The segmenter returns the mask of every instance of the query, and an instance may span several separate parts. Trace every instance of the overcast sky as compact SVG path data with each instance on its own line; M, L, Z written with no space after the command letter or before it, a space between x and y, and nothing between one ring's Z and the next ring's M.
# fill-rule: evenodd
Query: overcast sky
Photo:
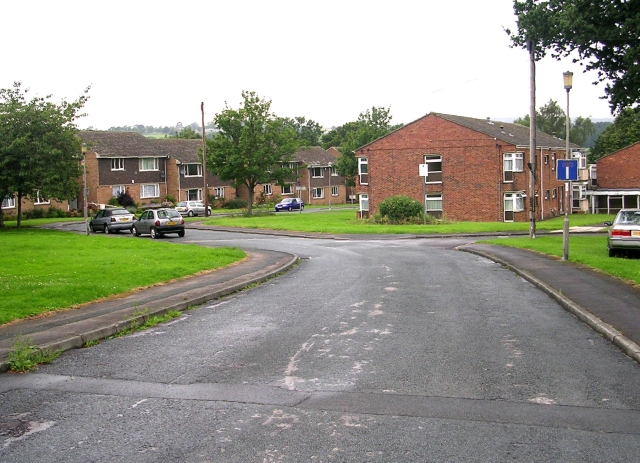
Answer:
M505 121L529 113L529 62L526 50L509 48L510 41L503 28L514 28L513 0L397 0L393 1L327 0L198 1L172 2L134 0L122 1L22 0L2 3L0 88L9 88L17 79L37 95L53 94L55 100L76 98L91 84L90 99L85 108L88 115L77 123L82 128L104 129L125 125L167 125L201 123L200 102L204 102L206 123L227 104L237 109L243 89L253 91L272 102L272 111L283 117L305 116L328 128L355 120L359 113L373 106L390 107L394 123L407 123L432 112ZM547 58L537 63L537 108L552 99L567 107L562 72L575 72L569 112L572 117L611 118L602 83L594 87L595 74L583 74L578 64Z

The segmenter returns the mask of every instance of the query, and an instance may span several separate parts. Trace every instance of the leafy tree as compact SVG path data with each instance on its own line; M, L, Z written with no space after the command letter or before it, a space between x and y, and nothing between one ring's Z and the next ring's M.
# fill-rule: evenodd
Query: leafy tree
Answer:
M593 163L599 158L640 141L640 107L634 108L626 108L616 117L615 121L602 132L595 141L594 145L589 154L588 161Z
M188 125L187 127L185 127L180 131L175 133L177 134L170 138L188 139L200 139L202 138L202 134L198 132Z
M566 114L556 101L551 98L548 103L541 107L539 111L536 111L536 129L548 134L555 134L558 138L563 139L566 137ZM578 117L575 121L570 123L570 141L578 145L583 146L588 138L595 132L595 128L590 118L586 118ZM521 118L514 120L515 123L530 127L530 118L528 114Z
M319 146L321 138L322 138L323 130L320 124L312 120L308 120L304 117L296 117L292 119L288 118L284 118L284 123L292 128L297 135L298 142L299 146Z
M243 101L239 109L233 109L225 105L225 109L214 117L214 121L219 131L211 140L207 140L207 167L214 174L219 175L222 180L232 180L237 185L245 185L249 192L248 205L248 214L252 215L252 204L256 186L265 183L282 183L294 176L294 172L287 165L298 146L295 131L286 123L285 119L276 116L270 112L271 101L262 99L254 92L242 91Z
M347 186L355 186L355 178L357 175L357 162L354 151L358 148L375 140L402 126L402 124L396 125L391 125L391 119L390 108L376 107L372 107L359 115L358 119L353 122L349 122L327 133L323 138L323 147L327 148L334 146L338 148L341 154L336 163L336 169L340 175L344 177Z
M0 89L0 197L15 195L18 209L18 228L21 224L21 200L26 197L33 199L38 196L59 200L71 199L78 196L79 186L77 180L81 174L80 162L81 158L81 142L77 135L76 119L84 115L79 113L88 99L89 87L76 101L55 103L51 101L51 96L27 98L28 89L21 89L21 82L15 82L12 89Z
M579 57L572 60L584 66L585 71L594 70L598 73L598 82L606 82L605 93L612 111L617 114L624 108L640 103L640 41L637 36L640 25L640 0L617 0L599 1L577 0L514 0L514 11L517 18L517 34L507 30L514 46L527 48L528 42L532 41L535 47L535 56L538 61L550 51L552 57L558 60L576 52Z

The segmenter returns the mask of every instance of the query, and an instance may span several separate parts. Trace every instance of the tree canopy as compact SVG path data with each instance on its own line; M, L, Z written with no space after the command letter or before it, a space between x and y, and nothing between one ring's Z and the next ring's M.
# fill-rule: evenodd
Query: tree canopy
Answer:
M576 53L577 57L572 60L583 66L585 71L593 70L597 72L598 78L597 82L605 82L605 94L613 113L619 113L623 108L632 106L640 102L640 13L640 0L615 0L601 1L579 0L514 0L514 11L517 18L517 32L513 34L507 30L514 46L527 48L529 40L534 43L536 60L540 59L550 52L552 57L559 60Z
M354 150L375 140L402 126L402 124L391 125L392 117L390 113L390 108L378 107L373 107L361 113L356 121L350 122L332 130L323 136L322 145L325 149L332 147L337 147L342 154L335 165L339 174L344 177L347 186L354 186L358 168Z
M260 184L273 183L283 184L294 177L294 171L287 166L298 146L297 134L287 121L270 112L271 101L262 99L254 92L242 91L243 101L238 109L234 109L225 104L225 109L214 116L214 121L219 130L211 140L207 140L207 168L223 180L232 180L236 186L245 185L249 191L248 206L248 215L252 214L252 204L256 186Z
M293 118L284 118L283 120L284 124L290 127L295 131L299 147L305 146L310 147L315 146L319 146L322 138L323 132L322 126L313 120L308 120L304 117L297 117Z
M536 113L536 129L545 133L556 136L561 139L566 139L566 113L552 98L551 100L539 109ZM570 141L580 146L584 146L586 141L595 131L595 127L590 118L577 117L575 121L570 122ZM513 122L519 124L530 127L530 117L527 113L523 118L517 119Z
M605 128L595 141L594 145L589 154L589 162L594 163L597 159L640 141L640 107L634 108L626 108L618 115L613 123Z
M89 87L76 101L55 103L51 101L52 96L27 98L28 89L22 89L20 82L15 82L12 88L0 90L0 198L15 196L18 209L18 228L21 222L21 198L44 198L60 200L76 198L79 191L78 179L81 174L80 161L82 157L81 142L77 135L76 119L85 115L79 113L88 99ZM0 211L0 225L2 219Z

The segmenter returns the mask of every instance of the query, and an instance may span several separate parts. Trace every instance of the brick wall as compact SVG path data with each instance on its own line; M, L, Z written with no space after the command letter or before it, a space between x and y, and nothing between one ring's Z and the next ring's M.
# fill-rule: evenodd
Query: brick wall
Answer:
M597 160L597 185L601 188L619 189L628 188L640 188L640 142Z

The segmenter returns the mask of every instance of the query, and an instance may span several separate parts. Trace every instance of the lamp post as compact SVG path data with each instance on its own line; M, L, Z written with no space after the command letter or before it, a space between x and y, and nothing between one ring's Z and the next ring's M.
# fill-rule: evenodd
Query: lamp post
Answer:
M88 197L87 185L86 170L86 146L83 142L82 146L83 164L83 213L85 225L85 233L88 237L89 234L88 217L88 203L87 205Z
M570 203L571 181L565 181L565 196L564 198L565 214L563 225L563 255L562 259L566 261L569 257L569 221L568 214ZM571 158L569 150L570 125L569 106L569 93L572 87L572 80L573 72L563 72L564 83L564 87L566 91L567 97L566 124L566 142L565 159L569 159Z
M329 179L329 210L331 210L331 198L332 194L331 183L332 167L332 163L330 162L328 163Z

